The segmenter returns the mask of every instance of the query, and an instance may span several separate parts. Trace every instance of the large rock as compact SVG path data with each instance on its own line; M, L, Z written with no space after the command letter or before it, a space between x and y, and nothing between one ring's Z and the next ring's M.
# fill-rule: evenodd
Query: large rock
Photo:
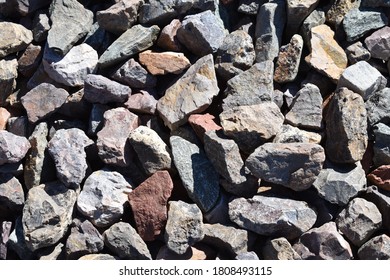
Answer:
M28 140L24 137L16 135L5 130L0 130L0 165L8 163L16 163L22 160L25 156L31 146Z
M386 165L390 164L390 152L389 148L390 134L390 127L382 123L379 123L374 126L373 130L375 138L374 147L374 153L373 162L375 167L378 167L382 165Z
M255 150L246 160L246 165L252 173L255 176L266 181L282 185L297 191L301 191L310 188L312 184L316 179L322 168L325 157L324 149L319 144L301 143L266 143Z
M388 105L390 102L390 88L384 88L383 90L377 91L370 95L368 99L365 104L367 111L368 123L370 127L380 122L386 123L385 122L390 119L390 109Z
M271 238L266 241L263 248L262 249L262 254L264 259L267 260L299 260L301 259L299 255L295 251L290 243L287 239L283 237L278 237L280 238L275 238L273 239Z
M17 178L10 174L0 174L0 206L1 216L6 217L10 217L15 216L21 212L23 208L25 200L23 188L21 184Z
M13 92L16 87L16 79L18 76L17 67L18 69L18 63L16 59L0 59L0 106L4 106L6 104L6 100Z
M380 188L384 190L390 191L390 165L382 165L377 168L367 175L367 179L372 183Z
M390 27L386 26L376 31L369 36L364 40L364 42L370 52L372 57L380 59L385 60L387 61L390 57L390 52L387 46L390 44Z
M387 230L390 230L390 192L380 189L379 189L375 186L370 186L364 194L363 198L373 203L374 203L381 213L382 217L382 223L383 227Z
M208 108L214 98L219 92L214 67L214 62L211 54L198 59L185 73L180 79L167 89L164 96L160 98L157 105L157 109L166 126L167 126L172 130L187 122L189 115L202 112Z
M32 32L21 25L16 23L8 22L0 22L0 38L2 38L0 42L0 58L3 58L10 54L26 49L28 45L32 42L33 38Z
M28 196L24 206L22 219L25 242L28 248L33 251L56 244L67 232L68 228L72 221L72 215L77 196L75 191L67 188L66 186L59 182L54 182L37 186L33 188L28 192Z
M229 216L231 221L235 223L240 227L247 229L261 235L284 237L291 240L296 238L311 228L314 224L317 218L316 212L305 202L285 198L271 197L257 195L252 198L247 199L243 198L237 198L232 200L229 204Z
M311 12L316 8L320 1L318 0L291 0L287 2L287 13L286 36L289 38L298 32L301 25L305 18L310 15Z
M389 236L385 234L381 234L381 235L374 237L368 241L359 248L358 253L359 259L364 260L389 260L390 258L390 238Z
M191 64L189 60L188 60L183 53L173 52L154 52L150 50L147 50L139 54L139 59L140 63L146 67L149 72L154 75L179 74L186 70Z

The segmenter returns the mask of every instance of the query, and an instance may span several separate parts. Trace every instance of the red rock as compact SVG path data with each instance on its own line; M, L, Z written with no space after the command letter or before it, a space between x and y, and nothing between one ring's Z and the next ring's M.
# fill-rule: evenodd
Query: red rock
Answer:
M157 104L157 100L150 94L146 91L142 90L138 93L137 93L130 95L128 99L124 105L125 105L125 107L131 111L138 113L154 114L156 109Z
M223 128L214 122L215 117L212 115L208 113L205 114L194 114L189 117L188 121L195 132L199 138L203 141L204 134L208 131L213 130L219 130Z
M139 60L142 65L146 66L147 70L153 75L165 75L171 73L175 74L179 74L188 68L191 64L189 60L185 56L183 53L174 52L168 51L170 52L152 52L150 49L139 54Z
M10 113L4 108L0 107L0 130L4 130L6 128L7 122L10 117Z
M385 190L390 191L390 165L382 165L370 173L367 177L368 180L380 188Z
M168 171L158 171L142 183L129 194L129 202L131 206L136 224L138 234L141 236L144 241L153 241L161 232L163 230L167 220L167 202L171 195L173 187L173 183Z
M173 19L171 23L163 28L159 37L157 41L157 45L162 48L166 50L173 51L181 51L182 49L181 45L178 40L176 35L178 30L181 26L181 21L177 19Z

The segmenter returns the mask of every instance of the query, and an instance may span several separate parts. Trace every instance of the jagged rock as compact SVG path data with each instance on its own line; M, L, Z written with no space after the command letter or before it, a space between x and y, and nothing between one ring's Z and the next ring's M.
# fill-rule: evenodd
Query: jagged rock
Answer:
M23 52L21 56L19 57L18 62L18 72L22 75L26 77L29 77L33 75L37 69L39 65L42 55L42 50L41 46L37 45L30 44Z
M154 97L154 96L150 94L146 91L142 90L138 93L136 93L132 94L124 104L127 109L136 113L141 113L154 115L157 107L157 101Z
M215 73L213 58L211 54L199 59L191 66L179 80L166 90L165 95L158 100L157 109L166 126L167 126L172 130L187 122L189 115L196 113L200 113L207 109L214 97L218 94L219 90Z
M388 230L390 229L390 192L380 189L379 189L375 186L370 186L364 194L363 198L373 203L374 203L381 213L382 217L382 224L385 229Z
M108 254L88 254L79 258L79 260L95 260L93 261L100 260L117 260L117 258Z
M63 255L63 250L64 244L62 243L58 243L57 245L49 247L43 248L36 253L39 260L54 260L61 259Z
M228 225L232 223L231 222L229 218L228 211L229 211L228 204L232 196L224 192L221 192L219 197L212 209L207 212L208 213L203 213L204 219L207 223L214 224L219 223L224 225Z
M375 167L378 167L382 165L386 165L390 164L390 153L389 149L390 133L390 127L382 123L377 123L374 127L373 131L375 136L374 149L374 153L373 162Z
M8 121L11 115L9 111L6 109L2 107L0 107L0 130L4 130L6 128L7 124Z
M51 84L52 85L58 87L63 87L63 85L62 85L50 78L44 69L43 63L41 63L36 71L28 81L27 84L27 88L29 89L33 89L39 85L43 83Z
M49 0L41 0L43 1L35 0L17 0L12 3L16 5L16 10L23 16L25 16L32 13L37 10L42 8L50 4L51 1Z
M271 197L257 195L252 198L247 199L243 198L237 198L232 200L229 204L229 216L231 221L235 223L240 227L247 229L261 235L284 237L291 240L296 238L311 228L314 224L317 218L316 213L306 202L283 198Z
M216 252L211 248L203 243L199 243L197 244L189 247L189 248L185 253L180 255L172 251L165 245L161 247L157 254L156 259L157 260L211 260L215 259Z
M46 40L48 35L48 31L50 30L50 20L48 14L45 12L41 11L36 13L34 18L33 21L33 30L32 28L33 37L34 41L38 42L42 42Z
M371 55L369 51L363 46L362 42L358 41L357 42L352 44L345 49L346 55L347 53L348 60L350 63L351 64L355 64L360 61L368 61L371 57Z
M357 0L333 0L329 9L326 13L326 19L331 25L337 29L339 29L345 16L350 10L359 8L361 1L361 0L355 1Z
M252 173L255 176L266 181L282 185L297 191L301 191L310 188L312 184L316 179L322 168L325 157L324 149L319 144L301 143L266 143L255 150L246 160L246 165Z
M369 36L364 40L364 42L372 57L384 60L388 60L390 57L390 52L387 47L390 43L390 27L386 26L376 31Z
M389 236L385 234L381 234L381 235L374 237L368 241L359 248L358 253L359 259L364 260L389 260L390 258L390 238Z
M390 109L387 104L390 104L390 88L384 88L383 90L377 91L372 94L365 103L367 111L368 122L370 127L372 127L376 124L380 122L386 123L390 118Z
M0 106L4 106L6 104L6 100L12 93L16 86L16 78L18 77L18 73L17 70L18 64L16 59L0 59Z
M8 216L13 216L20 213L22 210L24 205L24 201L25 201L23 188L21 184L17 178L10 174L0 174L0 207L1 215L5 217Z
M238 12L250 15L257 15L259 9L261 5L268 1L264 0L239 0L238 11Z
M74 205L78 196L75 191L67 188L66 186L59 182L53 182L37 186L29 190L27 199L24 206L22 219L25 241L28 248L33 251L56 244L66 233L70 224L71 224Z
M84 186L77 199L77 208L81 214L88 218L96 227L105 227L113 224L119 220L123 213L124 209L124 204L127 200L127 196L126 192L130 191L131 186L120 173L113 171L108 171L100 170L92 173L85 181Z
M32 32L21 25L16 23L8 22L0 22L0 36L2 39L0 42L0 58L3 58L10 54L26 49L28 45L32 42L33 39Z
M301 27L300 32L305 43L309 48L311 51L311 42L310 44L311 38L311 30L313 27L325 24L326 19L325 14L325 12L321 10L314 10L314 11L310 13L310 15L305 18L303 22Z
M152 52L151 50L147 50L139 54L139 59L140 63L146 67L149 72L154 75L179 74L186 70L191 64L189 60L185 56L183 53L171 52Z
M200 209L194 204L189 204L182 201L170 201L169 203L168 218L165 230L165 240L167 245L169 249L178 254L181 255L185 253L189 247L193 245L197 242L202 240L204 236L204 232L202 218L202 213Z
M363 99L360 95L345 88L340 88L333 96L328 105L328 110L325 118L327 139L326 144L326 153L330 160L336 163L353 163L361 160L366 150L368 141L367 130L367 115Z
M310 15L320 2L319 0L291 0L286 2L287 4L287 19L286 30L285 30L287 38L289 38L298 32L301 25L305 18Z
M322 135L318 133L306 131L300 129L287 124L288 125L282 125L281 129L276 135L273 140L274 143L308 143L319 144L322 140Z
M172 21L161 30L159 37L157 41L157 45L161 48L170 51L177 51L177 52L182 50L182 46L177 37L177 32L178 30L181 26L181 21L177 19L173 19Z
M384 190L390 191L390 165L382 165L377 168L367 175L367 179L372 183L380 188Z
M23 159L31 146L28 140L24 137L18 136L11 133L5 130L0 130L0 165L8 163L16 163Z
M100 104L96 103L92 105L92 108L90 114L89 120L88 135L91 136L96 136L97 132L98 132L102 129L104 122L104 114L107 110L111 109L109 106Z
M110 227L110 228L103 233L104 242L108 249L122 259L139 260L148 260L152 259L149 251L147 246L141 238L136 231L130 224L122 222L118 222Z
M259 258L255 252L251 251L252 252L246 252L239 254L235 257L235 260L245 260L243 261L250 260L259 260Z
M267 240L262 249L262 255L265 260L299 260L302 258L295 251L290 243L287 239L283 237L278 237L280 238L269 239Z
M27 116L22 116L18 117L12 117L8 119L7 124L7 130L12 133L16 135L26 137L28 134L28 127L29 125Z
M212 130L219 130L223 128L221 127L214 122L215 117L212 115L208 113L204 114L192 114L188 119L188 121L192 128L195 132L199 139L203 142L205 133Z

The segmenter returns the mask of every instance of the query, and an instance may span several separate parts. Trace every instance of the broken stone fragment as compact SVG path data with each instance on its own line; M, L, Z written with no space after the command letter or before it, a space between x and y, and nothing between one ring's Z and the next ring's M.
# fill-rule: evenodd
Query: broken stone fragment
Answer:
M24 137L15 135L5 130L0 130L0 165L8 163L16 163L22 160L25 156L31 146L28 140Z
M139 59L140 63L146 67L149 72L154 75L179 74L186 70L191 64L189 60L185 57L183 53L171 52L153 52L149 50L139 53Z
M0 38L2 38L0 45L0 58L3 58L10 54L26 49L28 45L32 42L33 38L32 32L21 25L16 23L8 22L0 22Z

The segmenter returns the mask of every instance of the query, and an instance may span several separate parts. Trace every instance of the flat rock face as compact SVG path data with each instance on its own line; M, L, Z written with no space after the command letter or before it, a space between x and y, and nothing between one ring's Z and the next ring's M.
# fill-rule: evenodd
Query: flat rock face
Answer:
M25 137L19 136L4 130L0 130L0 165L8 163L14 163L18 162L24 158L31 146L29 142Z
M373 131L375 136L374 149L374 153L373 162L375 167L378 167L382 165L386 165L390 164L390 153L388 143L389 143L390 135L390 127L382 123L379 123L374 126Z
M320 143L322 139L322 134L313 132L305 131L287 124L288 125L282 125L281 129L280 130L276 135L273 140L274 143L307 143L320 144Z
M367 179L372 183L380 188L385 190L390 191L390 165L382 165L376 169L371 172L371 173L367 175Z
M282 236L288 239L295 239L308 230L313 226L317 218L316 212L305 202L288 199L273 197L269 197L257 195L250 199L236 198L229 203L229 214L230 220L239 226L261 235L272 236Z
M389 236L385 234L381 234L381 235L374 237L361 246L358 251L358 255L361 260L389 260L390 258L390 251L389 247L390 243L390 238Z
M186 70L191 64L189 60L185 56L183 53L169 52L153 52L149 50L139 53L139 59L140 63L146 67L149 72L154 75L179 74Z
M124 104L126 108L133 112L154 115L156 111L157 104L157 100L154 97L154 96L143 90L138 93L135 93L130 96L129 97L125 104Z
M5 105L7 97L11 95L16 86L16 79L18 76L17 67L18 69L18 64L16 59L0 59L0 106L1 106Z
M25 200L23 188L19 180L10 174L0 174L0 210L4 216L8 215L11 216L21 212L23 208Z
M390 101L390 89L386 88L382 89L384 90L377 91L372 94L365 103L367 111L368 123L370 127L371 127L377 123L380 122L386 123L386 119L390 119L390 109L387 105Z
M388 60L390 57L390 52L387 47L390 43L390 27L386 26L376 31L366 38L364 42L370 52L372 57L384 60Z
M214 116L208 113L204 114L192 114L188 119L188 121L191 126L197 135L199 139L203 140L204 136L205 133L209 131L222 129L222 127L216 124L214 120L215 118Z
M0 36L2 39L0 43L0 58L3 58L10 54L26 49L28 45L32 42L33 39L32 32L21 25L16 23L6 22L0 22Z

